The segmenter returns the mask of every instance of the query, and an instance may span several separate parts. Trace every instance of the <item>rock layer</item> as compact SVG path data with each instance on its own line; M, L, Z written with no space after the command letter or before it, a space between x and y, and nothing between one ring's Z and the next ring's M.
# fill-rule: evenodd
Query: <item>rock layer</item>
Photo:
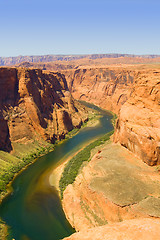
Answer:
M142 71L137 74L130 98L127 101L122 107L120 111L116 127L115 138L115 142L119 142L137 155L145 162L150 165L155 165L160 163L160 71L147 70L149 71Z
M160 220L156 219L153 220L145 218L147 219L138 219L130 220L115 224L102 226L87 230L88 231L84 230L74 234L67 238L64 239L67 240L96 240L136 240L156 240L160 239Z
M57 73L49 72L51 73L43 73L42 70L35 69L13 68L0 68L0 81L1 85L0 96L0 133L1 137L0 142L0 149L8 151L12 150L12 142L27 142L27 140L36 139L43 139L52 143L57 139L63 138L67 132L73 129L73 127L79 127L87 118L87 112L82 105L73 99L69 91L64 75Z
M131 86L133 82L136 73L132 70L127 70L119 68L85 68L87 69L68 70L62 72L65 74L68 85L71 92L74 98L84 100L95 104L105 109L110 110L116 113L118 112L120 108L126 101L130 95L131 91Z
M114 137L115 142L119 142L133 152L149 165L155 165L160 163L160 90L160 85L159 81L160 77L160 71L156 68L147 69L146 66L144 68L128 67L123 68L121 67L97 68L95 67L82 69L62 71L65 73L69 88L75 98L87 101L95 104L105 109L110 110L118 114L118 119L116 128L115 139Z
M67 80L71 91L76 98L92 102L102 107L118 113L118 117L114 137L115 143L119 142L122 146L115 145L109 146L97 153L91 161L85 166L77 177L75 182L67 187L64 193L63 207L70 222L80 233L75 234L67 239L155 239L159 239L160 222L154 218L160 218L160 180L158 171L154 168L151 168L144 163L154 166L160 163L160 70L157 68L146 69L146 67L141 69L135 68L129 71L129 69L119 69L119 76L117 69L113 70L95 69L77 69L74 73L68 70ZM157 221L156 227L152 233L151 228L155 221ZM105 71L110 73L107 80L106 75L103 75ZM110 224L123 221L123 223L112 225ZM122 230L120 226L126 226ZM132 222L137 224L133 227ZM153 217L149 221L148 217ZM105 224L109 222L109 227ZM144 162L140 161L139 156ZM102 74L100 78L100 71ZM102 225L104 227L97 227Z
M104 225L131 219L136 219L152 217L160 217L160 180L158 171L155 169L150 167L135 157L134 154L119 145L113 144L107 144L100 152L97 148L97 152L89 163L86 164L83 168L73 184L68 186L64 192L63 203L63 207L67 217L72 226L78 231L86 230L90 228Z

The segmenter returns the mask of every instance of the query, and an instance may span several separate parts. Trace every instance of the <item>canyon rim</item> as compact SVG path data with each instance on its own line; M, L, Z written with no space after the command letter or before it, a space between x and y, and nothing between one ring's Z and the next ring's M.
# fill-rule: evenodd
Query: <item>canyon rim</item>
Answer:
M10 166L24 160L27 153L32 153L37 149L49 147L58 140L64 139L66 134L75 128L79 128L88 118L88 110L77 100L82 100L96 105L104 109L111 111L117 115L117 119L115 123L115 131L111 139L91 152L90 162L86 162L80 170L73 184L68 185L64 192L62 203L64 211L71 225L79 232L72 235L67 239L148 239L159 239L160 221L160 177L159 173L160 153L160 68L159 57L153 58L127 56L96 57L86 56L79 58L64 59L47 62L29 62L29 57L22 63L10 61L14 66L0 68L0 81L1 85L0 102L0 125L1 173L2 177ZM2 237L6 234L3 229ZM8 60L2 61L6 64Z

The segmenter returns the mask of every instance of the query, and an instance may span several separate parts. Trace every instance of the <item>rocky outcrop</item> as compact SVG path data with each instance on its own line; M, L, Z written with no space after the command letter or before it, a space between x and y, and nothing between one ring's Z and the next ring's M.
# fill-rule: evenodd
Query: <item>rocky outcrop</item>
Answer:
M97 152L89 163L86 164L83 168L73 184L68 185L63 196L63 208L69 221L74 228L78 231L104 225L131 219L139 219L145 217L160 217L160 180L158 171L155 169L150 167L135 157L134 154L119 145L113 144L108 144L101 150L97 149Z
M66 77L68 83L69 89L74 97L74 98L87 101L95 104L105 109L110 110L117 113L121 107L126 101L130 95L132 90L132 86L136 72L134 70L118 68L98 68L91 68L63 71Z
M160 221L154 218L160 218L160 181L159 174L156 168L151 168L147 165L156 165L160 163L160 70L155 68L144 68L140 69L136 68L129 70L129 68L121 69L118 76L118 68L110 69L79 69L72 71L68 71L67 79L69 87L76 98L92 102L102 107L118 113L118 117L113 141L122 145L113 144L107 145L101 150L97 150L97 154L93 157L91 161L84 166L73 184L68 186L64 192L63 205L64 210L69 221L76 230L81 232L72 235L69 239L154 239L158 239L160 225ZM153 226L154 232L150 230L157 220L156 228ZM125 92L125 98L120 101L122 96ZM103 75L106 70L107 76ZM143 159L144 163L139 159Z
M67 238L64 239L66 240L83 240L81 239L90 240L119 240L156 240L160 239L160 220L156 219L153 220L145 218L147 219L138 219L130 220L115 224L102 226L87 230L83 230L79 232L74 234Z
M0 149L8 151L12 150L12 142L27 142L27 140L36 139L43 139L53 143L57 139L64 138L65 134L67 133L75 127L79 127L87 118L87 112L83 106L73 99L69 91L64 75L52 72L48 73L43 73L42 70L35 69L13 68L0 68L0 82L1 86L0 93L0 133L1 137L0 142Z
M117 122L115 134L115 142L120 142L124 146L137 155L145 162L150 165L155 165L160 163L160 71L146 70L148 71L141 71L137 73L130 98L127 101L121 108Z
M17 96L18 92L17 85L18 87L17 78L17 74L16 69L0 69L0 86L1 84L0 93L0 137L0 149L3 150L9 151L12 149L11 144L9 129L8 124L8 115L6 112L5 108L8 106L15 105L15 103Z
M155 68L150 69L145 67L140 70L137 66L133 68L129 67L117 67L99 68L93 67L91 68L62 71L65 73L69 88L75 98L87 101L95 104L105 109L110 110L118 114L119 112L119 117L117 123L114 141L119 142L142 159L149 165L155 165L160 163L160 97L159 88L160 71Z

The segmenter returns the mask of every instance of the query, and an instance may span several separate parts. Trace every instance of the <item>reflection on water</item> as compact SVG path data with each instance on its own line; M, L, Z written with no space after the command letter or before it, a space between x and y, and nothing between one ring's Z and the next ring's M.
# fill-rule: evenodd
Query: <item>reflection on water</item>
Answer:
M79 150L84 144L114 129L111 123L112 114L104 111L93 105L87 104L89 106L97 110L101 113L100 124L93 128L83 128L78 134L72 138L64 141L56 147L54 151L46 155L39 158L35 163L31 165L15 179L12 185L14 191L4 199L0 207L0 216L10 227L10 235L8 239L25 240L56 240L61 239L73 233L74 231L68 222L65 217L57 191L54 186L51 187L48 183L49 172L55 168L62 159L67 159L69 155L73 154Z

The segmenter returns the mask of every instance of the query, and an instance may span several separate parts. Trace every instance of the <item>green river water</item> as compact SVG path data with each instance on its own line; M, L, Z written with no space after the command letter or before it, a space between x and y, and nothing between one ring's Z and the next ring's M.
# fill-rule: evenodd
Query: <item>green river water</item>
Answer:
M49 175L59 164L82 148L84 145L110 131L114 129L111 123L112 115L108 112L104 111L94 105L88 104L86 105L97 110L101 114L100 123L94 127L87 127L80 130L79 133L70 139L64 141L56 146L54 151L49 153L46 155L41 157L15 178L12 184L13 191L3 200L0 206L0 216L6 223L9 227L9 231L10 233L8 239L23 240L56 240L61 239L72 234L74 231L68 222L65 217L57 191L55 187L49 185Z

